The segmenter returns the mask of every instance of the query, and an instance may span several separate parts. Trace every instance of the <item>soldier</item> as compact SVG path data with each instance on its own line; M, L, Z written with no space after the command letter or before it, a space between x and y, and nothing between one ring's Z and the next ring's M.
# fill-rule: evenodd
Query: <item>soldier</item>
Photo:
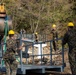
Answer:
M21 50L22 49L22 46L20 46L19 48L17 48L17 40L15 39L14 34L16 33L12 30L9 31L8 35L9 35L9 39L7 40L7 42L6 42L6 48L7 49L4 55L3 55L3 58L5 62L5 66L6 66L6 75L16 75L16 71L17 71L17 66L18 65L16 61L15 54L16 54L17 50ZM12 69L10 70L10 69ZM12 71L11 71L12 70Z
M57 40L55 39L58 39L58 35L56 27L55 23L54 25L53 23L51 32L53 37L52 36L53 42L53 47L56 52L57 49Z
M76 75L76 27L73 26L75 25L71 22L69 22L68 25L68 30L65 34L62 41L62 46L64 47L65 44L68 43L69 49L68 54L70 66L72 73L72 75Z
M35 42L38 43L38 33L36 31L35 36Z

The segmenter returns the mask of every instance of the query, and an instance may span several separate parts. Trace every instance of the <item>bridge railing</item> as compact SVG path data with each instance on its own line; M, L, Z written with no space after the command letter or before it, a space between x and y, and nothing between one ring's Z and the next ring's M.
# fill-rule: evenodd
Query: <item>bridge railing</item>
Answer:
M24 50L22 52L22 59L21 60L23 61L19 61L23 63L21 64L30 65L52 65L50 66L56 65L54 66L62 65L64 68L64 50L62 46L60 46L60 49L59 49L55 51L54 52L53 45L53 40L51 40L43 42L38 42L36 43L31 40L27 41L29 40L22 40L22 41L25 45ZM62 39L60 38L55 40L56 41L61 41L62 43ZM43 45L46 45L44 48ZM57 60L58 58L58 62Z
M64 49L61 44L62 40L61 38L58 39L54 40L57 41L61 42L60 43L60 47L59 48L61 49L56 49L58 50L54 51L53 46L53 40L50 40L42 42L43 41L37 42L37 43L32 40L25 39L21 39L22 44L26 44L25 45L22 51L19 52L19 56L17 57L17 61L18 61L20 66L23 67L23 65L27 65L30 66L28 65L34 66L32 65L37 65L42 66L40 65L44 66L42 65L56 66L63 66L64 69ZM3 55L3 50L1 49L3 49L1 45L0 53L2 54L0 58L2 59ZM3 64L2 62L1 65ZM44 45L46 46L43 46Z

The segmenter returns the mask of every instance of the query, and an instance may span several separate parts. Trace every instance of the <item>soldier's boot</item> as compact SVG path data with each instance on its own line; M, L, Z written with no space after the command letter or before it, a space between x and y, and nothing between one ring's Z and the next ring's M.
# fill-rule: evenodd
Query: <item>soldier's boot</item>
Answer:
M11 75L16 75L17 71L16 70L12 70L12 71Z

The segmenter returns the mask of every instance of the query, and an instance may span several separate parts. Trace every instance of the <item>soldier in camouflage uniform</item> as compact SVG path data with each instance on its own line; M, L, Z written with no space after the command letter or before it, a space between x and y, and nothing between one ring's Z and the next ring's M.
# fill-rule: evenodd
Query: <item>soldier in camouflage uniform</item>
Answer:
M16 61L15 55L17 51L17 50L21 50L21 47L17 48L17 41L14 37L14 32L15 31L11 30L9 32L9 38L6 43L6 47L7 49L4 55L3 56L4 62L5 60L6 71L6 75L16 75L17 68L18 64Z
M74 25L71 21L69 24L68 22L68 30L65 34L62 41L62 46L63 46L67 43L68 43L69 49L68 55L69 59L70 66L72 73L72 75L76 75L76 29L74 29Z
M38 33L36 31L35 36L35 42L38 43Z
M57 42L59 42L55 39L58 39L58 34L56 29L56 25L54 24L53 24L51 32L53 37L52 36L53 42L53 47L56 52L57 48Z

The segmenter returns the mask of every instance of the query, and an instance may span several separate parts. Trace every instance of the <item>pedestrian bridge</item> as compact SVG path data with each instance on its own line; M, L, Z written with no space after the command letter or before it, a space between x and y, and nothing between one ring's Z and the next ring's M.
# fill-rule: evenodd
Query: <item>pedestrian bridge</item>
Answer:
M65 65L64 62L64 51L63 47L59 44L59 47L56 52L55 50L54 52L52 44L53 40L51 40L43 42L42 41L35 43L33 40L25 39L20 38L19 41L20 39L20 44L24 44L26 46L23 47L23 51L22 49L16 57L18 64L18 68L17 73L20 74L26 74L28 72L42 73L46 73L46 71L54 71L63 72L64 70ZM2 71L6 71L4 63L2 58L3 54L3 51L1 47L0 54L0 62L1 60L0 65L0 70ZM58 40L61 44L62 40L60 37L59 39L55 39Z

